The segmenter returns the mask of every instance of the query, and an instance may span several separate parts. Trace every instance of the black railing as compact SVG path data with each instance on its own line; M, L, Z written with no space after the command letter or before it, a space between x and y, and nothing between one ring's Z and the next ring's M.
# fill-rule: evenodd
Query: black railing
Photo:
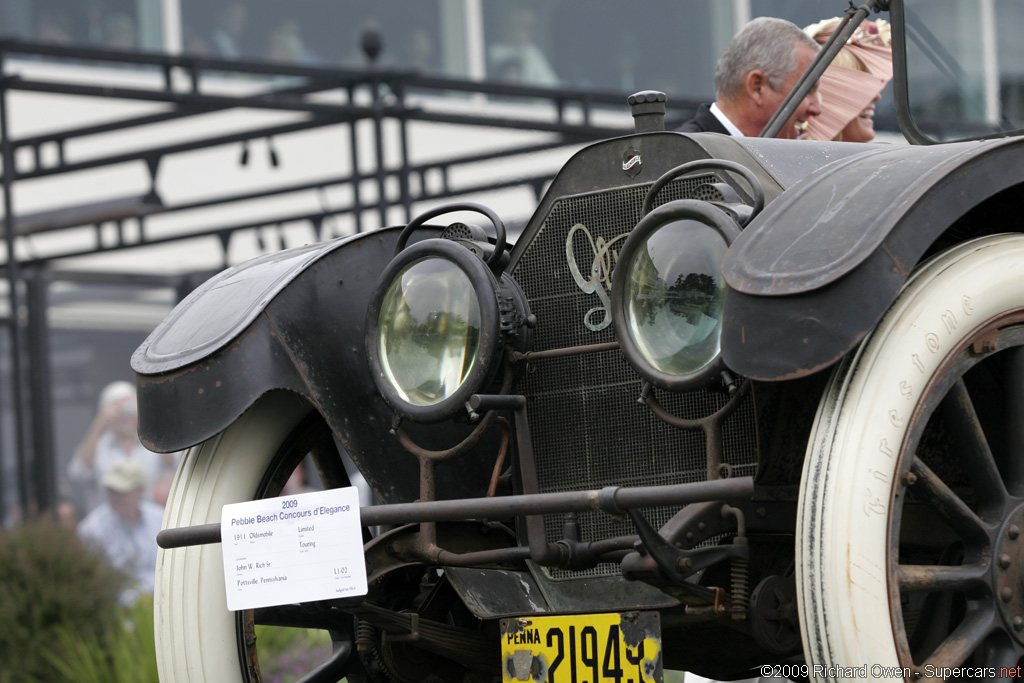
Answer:
M452 178L480 165L499 164L632 131L624 93L479 82L425 76L411 71L369 67L359 70L315 67L46 44L7 38L0 41L0 162L3 166L4 242L9 259L0 262L6 281L10 315L0 321L9 338L8 393L12 408L12 432L4 435L15 454L0 452L0 464L16 462L19 504L23 513L45 510L54 503L55 468L46 337L47 276L54 259L157 245L202 237L217 237L225 267L231 238L240 231L263 230L298 222L310 225L317 240L324 238L324 222L336 216L351 216L356 232L386 224L389 209L400 208L408 220L415 204L527 186L538 199L554 170L538 170L495 179L453 182ZM282 183L256 191L214 192L203 199L176 203L163 200L159 180L160 167L180 154L261 140L286 140L287 136L334 126L348 127L348 172ZM148 170L150 191L127 197L18 216L12 197L17 184L140 163ZM88 97L164 105L165 109L103 122L76 123L41 134L11 137L8 124L19 92L64 96L68 108ZM154 216L219 207L244 207L246 203L335 187L349 188L345 205L226 223L200 218L186 228L153 230ZM496 151L463 153L411 163L410 150L415 122L546 134ZM289 113L293 120L214 133L200 124L191 136L163 139L159 125L229 110ZM69 148L85 139L123 134L148 134L147 145L139 149L111 149L91 154L69 154ZM102 81L84 77L89 66L153 75L149 78ZM668 121L687 119L698 103L670 97ZM31 65L43 62L67 65L44 78L34 77ZM91 245L59 236L84 229L94 233ZM245 85L243 95L209 88L215 82ZM621 124L603 124L602 110L621 112ZM47 233L47 251L27 248L40 233ZM360 186L375 184L375 197L367 202ZM460 99L473 101L473 108L444 106ZM358 162L368 152L374 163L368 172ZM355 130L362 122L374 131L369 139ZM7 504L0 485L0 516ZM385 136L384 126L399 132Z

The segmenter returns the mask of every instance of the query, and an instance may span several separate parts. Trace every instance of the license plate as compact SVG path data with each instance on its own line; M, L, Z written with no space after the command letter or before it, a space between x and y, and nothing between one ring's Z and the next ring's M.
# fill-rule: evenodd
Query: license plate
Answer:
M663 683L660 620L658 612L625 612L564 616L507 618L501 620L503 682L530 681L537 683Z

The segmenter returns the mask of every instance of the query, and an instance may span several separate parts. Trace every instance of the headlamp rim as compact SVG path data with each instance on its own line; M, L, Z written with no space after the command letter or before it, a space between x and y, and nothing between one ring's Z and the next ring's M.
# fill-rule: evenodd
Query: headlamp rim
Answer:
M712 361L696 372L685 375L672 375L658 370L644 356L636 346L630 334L626 314L625 290L630 263L635 253L650 235L666 225L681 220L693 220L714 229L723 239L728 247L741 232L735 220L724 211L704 200L682 199L666 203L650 211L637 224L626 239L619 253L611 289L611 315L619 346L629 365L644 379L656 387L674 392L691 391L705 387L719 376L725 365L720 351Z
M472 394L476 393L490 381L501 359L500 316L496 294L499 286L494 274L481 259L460 244L447 239L431 238L416 243L399 252L381 273L368 303L364 339L364 346L372 379L378 391L387 404L402 417L418 423L434 423L443 421L458 413ZM403 399L386 378L379 355L378 338L380 309L385 296L398 275L410 265L426 258L441 258L452 263L466 275L476 295L480 311L480 333L478 354L473 366L461 384L450 396L435 404L427 406L414 405Z

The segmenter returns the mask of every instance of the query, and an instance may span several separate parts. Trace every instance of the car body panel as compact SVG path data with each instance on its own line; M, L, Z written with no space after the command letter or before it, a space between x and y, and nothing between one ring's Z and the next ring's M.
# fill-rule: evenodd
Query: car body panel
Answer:
M416 499L419 489L419 465L390 432L392 413L374 389L363 349L364 324L368 300L379 274L394 255L399 229L386 229L329 244L321 250L302 248L284 254L265 270L238 267L231 277L216 277L187 298L141 350L135 360L139 398L139 434L147 448L163 452L180 450L214 437L269 391L284 390L300 394L321 414L382 502ZM206 344L199 358L184 366L169 350L168 339L186 339L188 324L201 317L214 318L223 299L217 294L218 283L240 281L253 274L253 281L238 287L251 296L239 297L224 315L237 320L258 308L250 323L225 342L233 327L216 322L219 342ZM444 494L479 495L485 492L493 463L469 456L462 460L462 471L440 470L437 489ZM448 423L440 425L407 425L407 429L425 448L440 449L459 443L470 427ZM163 365L137 361L143 349L155 347L171 359ZM489 436L477 448L494 453L498 436ZM437 237L437 229L423 228L415 237ZM145 371L153 366L167 369L161 372Z
M835 163L808 176L763 211L733 244L722 265L727 285L722 339L723 357L730 368L745 376L767 381L790 379L827 368L852 350L884 313L913 269L936 240L968 212L1024 181L1017 159L1022 142L1018 137L993 141L954 143L942 146L878 148ZM982 234L1007 231L1013 226L997 222L979 227Z

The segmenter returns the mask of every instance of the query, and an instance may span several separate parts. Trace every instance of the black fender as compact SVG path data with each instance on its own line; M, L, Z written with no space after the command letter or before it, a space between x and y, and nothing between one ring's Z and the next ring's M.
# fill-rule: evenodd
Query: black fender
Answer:
M185 298L142 344L132 358L139 398L139 433L145 447L161 452L177 451L205 441L225 429L263 395L280 390L294 392L309 402L322 416L383 502L415 500L419 492L419 465L390 432L392 413L373 385L363 346L366 308L379 274L393 257L400 229L390 228L330 242L275 253L238 265L210 279ZM459 482L454 475L455 467L437 467L437 487L441 498L485 494L494 462L483 462L471 452L458 460ZM456 444L469 432L469 426L451 423L406 427L422 447L436 451ZM496 453L499 434L478 444L476 452ZM437 228L422 228L410 241L439 235Z
M980 235L1019 230L1016 215L1024 180L1024 138L1007 138L990 141L954 143L925 147L909 146L877 147L826 166L792 186L765 208L733 244L722 264L726 284L722 338L723 359L733 371L757 380L773 381L795 379L827 368L851 351L882 317L911 271L942 236L955 241Z

